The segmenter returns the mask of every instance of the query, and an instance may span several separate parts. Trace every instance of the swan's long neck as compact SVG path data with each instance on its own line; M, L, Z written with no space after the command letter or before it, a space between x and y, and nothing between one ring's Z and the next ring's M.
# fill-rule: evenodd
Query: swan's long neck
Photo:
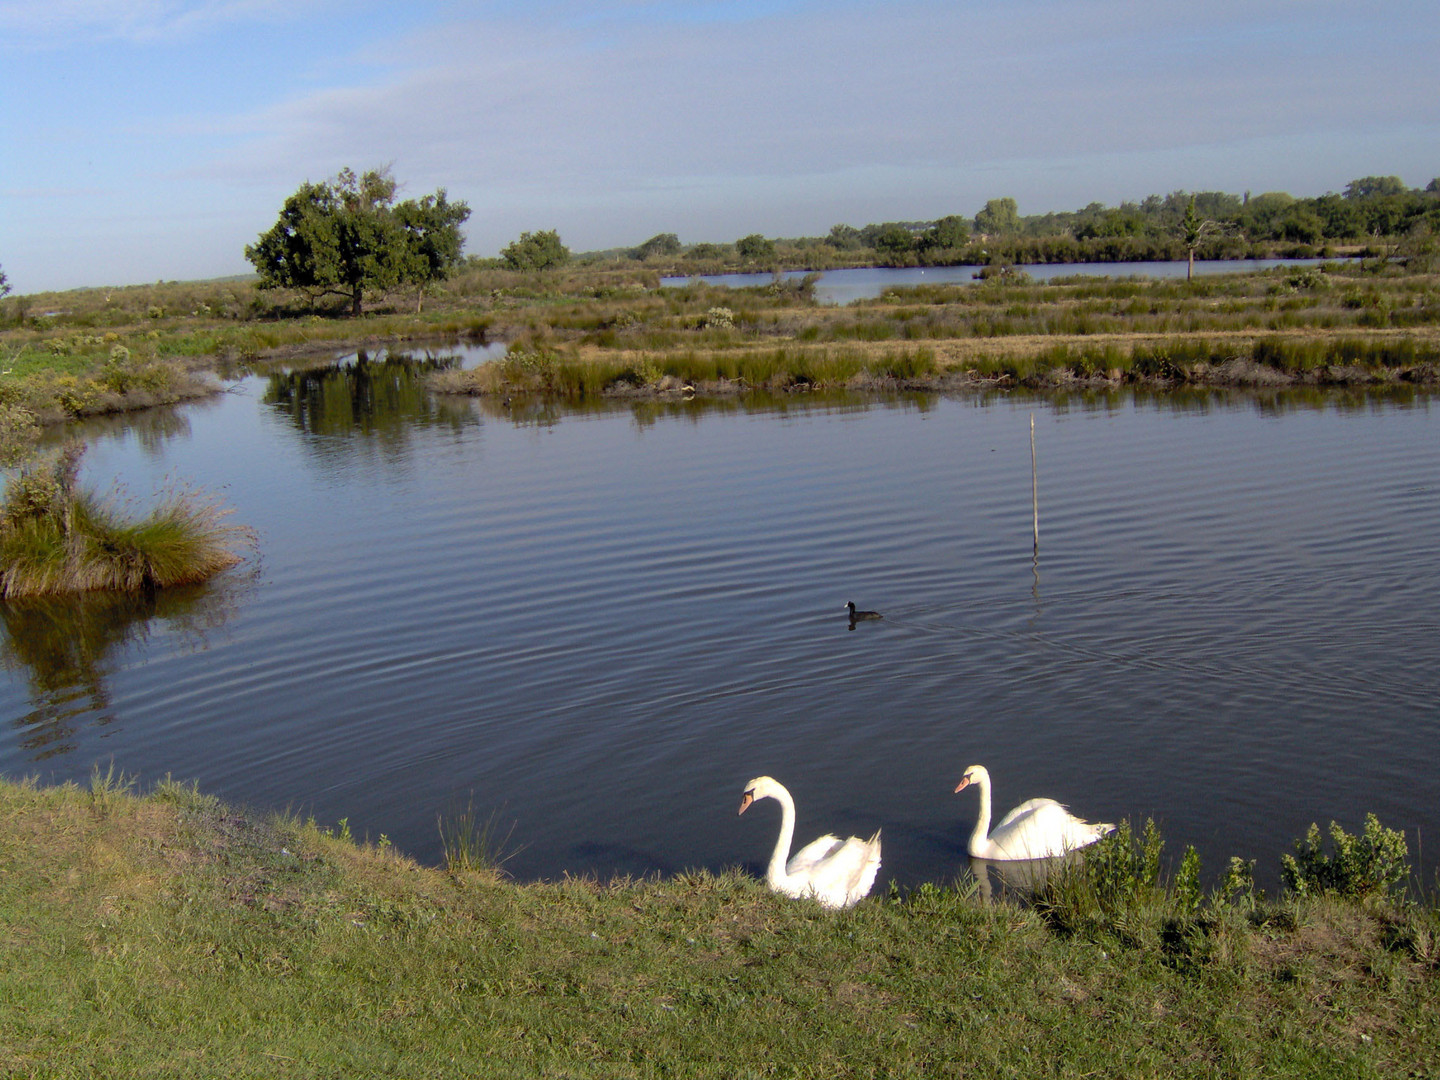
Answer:
M788 879L787 864L792 843L795 824L795 805L788 791L781 787L771 794L782 805L782 821L779 836L767 870L767 882L774 888L779 889Z
M988 838L988 834L992 813L991 789L989 779L987 775L982 774L975 784L978 788L979 796L979 812L976 825L969 841L969 851L974 851L982 849Z

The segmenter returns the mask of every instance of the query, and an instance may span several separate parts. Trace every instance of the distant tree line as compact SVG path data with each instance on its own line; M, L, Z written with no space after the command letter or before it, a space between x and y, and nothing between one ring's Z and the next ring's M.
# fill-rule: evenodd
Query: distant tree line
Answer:
M1237 195L1212 191L1177 191L1111 207L1094 202L1079 210L1022 216L1015 198L992 198L972 217L952 214L933 221L880 222L858 227L837 223L825 237L769 238L754 233L727 245L710 243L682 245L675 233L663 233L624 253L595 253L658 262L806 263L811 266L858 261L919 265L970 262L1023 261L1043 262L1106 261L1153 258L1237 257L1261 248L1303 248L1334 244L1370 244L1419 232L1440 235L1440 177L1421 189L1411 189L1395 176L1367 176L1348 183L1343 192L1301 199L1282 192Z
M736 267L821 269L845 265L942 265L1144 260L1255 255L1281 244L1293 255L1334 243L1376 244L1421 236L1433 260L1440 229L1440 177L1421 189L1410 189L1396 176L1366 176L1350 182L1343 192L1301 199L1279 191L1259 195L1177 191L1111 207L1094 202L1079 210L1022 216L1014 197L991 198L971 217L952 213L936 220L834 225L826 236L779 239L753 232L729 244L683 244L675 232L658 233L636 247L582 255L584 262L623 259L690 271ZM424 290L462 263L462 225L471 212L464 202L450 202L444 189L418 199L396 202L397 183L385 168L358 174L347 168L330 181L304 184L286 200L276 224L244 250L259 274L261 288L293 288L314 301L329 293L347 297L353 314L361 313L364 298L407 285L416 288L417 311ZM555 230L524 232L494 259L467 259L468 265L528 273L554 270L572 262L572 255ZM10 290L0 269L0 297Z

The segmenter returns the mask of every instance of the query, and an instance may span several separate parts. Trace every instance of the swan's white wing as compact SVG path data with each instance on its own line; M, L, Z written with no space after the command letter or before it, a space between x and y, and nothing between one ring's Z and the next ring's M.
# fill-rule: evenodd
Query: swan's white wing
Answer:
M1014 860L1058 857L1095 842L1112 829L1109 825L1088 823L1071 815L1061 804L1049 799L1031 800L1010 812L989 835L991 854L987 857Z
M866 896L872 887L880 865L880 842L878 831L868 842L852 836L811 867L809 874L810 892L823 904L833 907L845 907Z
M1022 803L1012 809L994 826L992 833L1000 831L1021 817L1030 815L1044 807L1057 806L1063 811L1064 807L1053 799L1045 798L1033 798Z
M805 846L791 856L786 865L786 870L788 875L808 874L816 864L822 861L844 846L839 838L832 834L825 834Z

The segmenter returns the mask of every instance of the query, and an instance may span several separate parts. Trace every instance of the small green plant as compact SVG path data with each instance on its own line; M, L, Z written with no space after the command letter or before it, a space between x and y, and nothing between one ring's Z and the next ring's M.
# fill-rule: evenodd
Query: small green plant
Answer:
M118 799L126 795L134 788L136 781L134 777L128 777L122 772L117 773L112 759L105 773L101 773L98 763L92 767L90 787L91 805L96 814L101 817L108 815Z
M653 359L646 358L637 362L626 374L627 380L639 387L652 386L657 383L664 377L664 373Z
M36 520L54 520L63 533L67 531L66 508L74 498L80 460L84 452L84 444L78 441L70 441L55 455L40 465L23 469L8 479L3 510L0 514L0 533L12 531Z
M1160 892L1161 858L1164 842L1153 819L1147 819L1140 835L1135 836L1128 820L1122 820L1116 831L1095 844L1085 855L1085 869L1093 888L1096 901L1101 910L1111 913L1152 899Z
M1163 841L1153 819L1148 819L1139 837L1135 834L1128 820L1123 820L1114 832L1092 845L1068 857L1063 865L1049 875L1031 899L1034 907L1051 926L1067 935L1107 928L1124 940L1137 941L1143 936L1147 913L1171 907L1170 896L1161 880ZM1198 892L1198 855L1189 871L1195 879L1193 889Z
M1287 275L1284 282L1293 290L1318 290L1328 288L1329 282L1324 272L1317 267L1308 267L1302 270Z
M447 869L453 872L481 872L499 876L503 871L503 865L523 849L510 843L516 825L513 821L501 836L501 809L494 809L483 822L479 819L472 802L448 817L440 816L437 820Z
M1254 879L1255 860L1246 861L1237 856L1231 856L1228 868L1217 889L1214 897L1216 906L1237 905L1252 911L1262 897L1257 892Z
M1295 841L1295 853L1282 855L1282 878L1286 887L1300 897L1328 892L1354 898L1388 894L1409 876L1408 850L1403 831L1387 829L1373 813L1367 814L1363 832L1357 836L1349 834L1335 821L1330 822L1331 853L1324 852L1319 825L1312 823L1304 839Z
M1192 915L1199 907L1202 897L1200 881L1200 857L1194 846L1187 846L1179 869L1172 884L1172 890L1177 913L1186 916Z

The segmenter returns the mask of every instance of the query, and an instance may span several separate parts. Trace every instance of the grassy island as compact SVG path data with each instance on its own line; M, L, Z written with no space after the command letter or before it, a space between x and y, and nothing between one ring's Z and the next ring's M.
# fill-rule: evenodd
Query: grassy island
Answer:
M1303 888L1271 903L1251 892L1193 898L1134 873L1125 903L1083 914L1062 888L1029 905L983 902L972 887L931 887L869 899L839 913L777 896L743 873L690 872L666 879L516 883L475 860L452 860L452 869L422 867L393 849L295 819L256 819L173 781L140 796L110 773L83 787L0 782L0 930L7 946L0 955L0 1071L13 1076L439 1077L1090 1076L1428 1076L1440 1069L1440 920L1435 909L1382 893L1359 898Z
M225 522L228 511L194 491L175 488L145 515L131 519L75 484L83 443L69 443L50 466L26 468L10 479L0 513L0 600L92 591L144 592L200 583L242 561L234 549L250 540L248 529Z
M1057 278L1038 284L1021 273L1000 274L972 284L895 287L879 297L838 306L816 303L813 278L775 278L769 285L735 290L696 282L662 287L661 274L687 268L602 258L554 270L519 272L470 263L433 288L426 311L414 312L405 296L372 304L358 319L241 280L24 296L0 304L0 349L8 369L0 378L0 403L42 422L173 401L200 391L204 368L227 373L263 361L332 356L347 349L468 341L505 342L508 360L437 382L437 389L461 393L538 393L564 396L662 394L687 386L697 393L908 386L944 390L976 385L1071 389L1078 384L1118 386L1434 385L1440 378L1440 275L1426 261L1405 265L1382 259L1180 279Z

